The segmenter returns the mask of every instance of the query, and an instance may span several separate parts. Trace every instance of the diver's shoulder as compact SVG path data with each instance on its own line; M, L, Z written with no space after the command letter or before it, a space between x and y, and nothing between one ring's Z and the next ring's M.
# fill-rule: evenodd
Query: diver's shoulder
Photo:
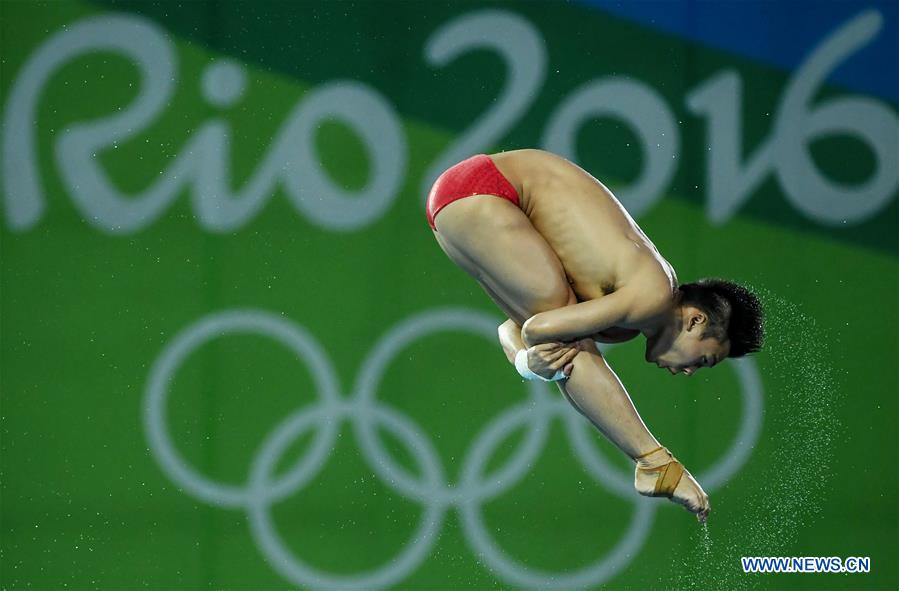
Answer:
M632 309L640 317L652 317L664 312L672 306L676 297L676 286L668 275L660 270L657 265L647 263L634 273L622 288L633 302Z

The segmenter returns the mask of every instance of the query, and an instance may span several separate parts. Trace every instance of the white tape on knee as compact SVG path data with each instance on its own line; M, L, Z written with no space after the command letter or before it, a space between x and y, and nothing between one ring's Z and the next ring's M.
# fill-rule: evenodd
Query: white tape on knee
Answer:
M545 382L559 381L567 378L562 369L558 370L551 378L545 378L531 371L527 362L527 349L522 349L517 352L515 359L515 367L519 374L526 380L539 380Z

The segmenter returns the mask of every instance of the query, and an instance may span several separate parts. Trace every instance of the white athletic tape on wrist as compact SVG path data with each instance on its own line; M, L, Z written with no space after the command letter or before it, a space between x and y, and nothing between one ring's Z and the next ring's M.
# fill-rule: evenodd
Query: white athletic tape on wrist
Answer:
M557 381L568 378L561 369L557 371L552 378L545 378L535 373L528 367L527 358L527 349L522 349L517 352L515 359L515 367L519 374L526 380L538 380L546 382Z

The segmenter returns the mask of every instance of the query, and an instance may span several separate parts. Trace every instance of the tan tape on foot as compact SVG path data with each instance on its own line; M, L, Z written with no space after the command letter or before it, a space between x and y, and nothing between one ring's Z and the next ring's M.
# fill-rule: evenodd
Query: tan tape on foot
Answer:
M660 473L655 485L654 496L672 496L685 470L682 464L675 460L661 468Z
M660 446L652 450L640 455L635 458L639 470L648 473L658 473L652 496L659 496L672 497L685 471L683 465L673 456L667 448Z

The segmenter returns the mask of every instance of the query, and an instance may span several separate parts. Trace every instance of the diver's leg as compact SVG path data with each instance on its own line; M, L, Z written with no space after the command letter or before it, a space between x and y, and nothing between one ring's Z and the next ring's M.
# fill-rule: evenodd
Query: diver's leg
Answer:
M599 351L591 339L582 339L579 344L581 350L573 361L574 366L569 379L558 383L559 388L570 402L585 416L611 441L632 459L659 447L659 443L646 427L627 393L625 388Z
M508 200L490 195L475 195L447 204L435 218L437 229L435 236L446 254L458 265L481 283L492 297L501 302L501 308L520 325L536 312L557 308L566 304L571 291L561 264L552 248L533 227L525 214Z

